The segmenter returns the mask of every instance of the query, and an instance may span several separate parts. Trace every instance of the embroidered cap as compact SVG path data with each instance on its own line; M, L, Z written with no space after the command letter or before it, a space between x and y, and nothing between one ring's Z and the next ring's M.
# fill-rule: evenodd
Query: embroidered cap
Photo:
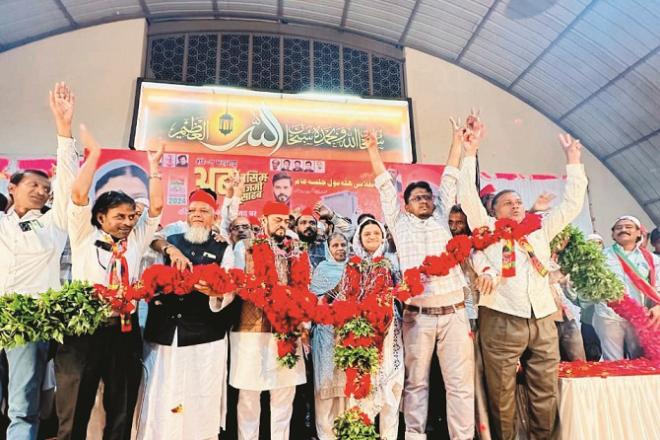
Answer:
M616 225L619 221L626 220L630 221L636 225L637 227L641 229L642 225L640 220L637 218L633 216L627 215L625 215L620 217L615 221L614 225Z

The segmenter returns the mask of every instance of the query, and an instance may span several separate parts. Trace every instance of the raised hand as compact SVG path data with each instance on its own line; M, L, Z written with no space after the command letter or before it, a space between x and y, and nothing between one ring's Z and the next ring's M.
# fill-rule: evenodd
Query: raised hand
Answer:
M460 117L457 118L451 117L449 119L452 126L452 145L461 145L463 141L464 136L467 130L467 128L463 125Z
M328 220L332 218L334 216L334 212L321 202L317 202L314 206L314 212L316 212L319 216L319 218Z
M362 149L367 149L374 174L377 176L386 171L385 166L380 155L379 151L378 142L375 130L368 130L364 135L362 141Z
M244 191L245 184L244 180L244 176L242 176L238 170L234 170L227 188L227 197L231 198L236 197L241 198Z
M148 158L150 169L151 174L154 174L158 172L160 166L160 162L164 152L165 148L165 143L160 141L158 148L154 151L151 150L147 151Z
M463 132L462 140L465 156L476 156L481 142L485 135L485 125L480 121L479 113L473 109L466 119Z
M54 87L53 90L49 91L49 105L55 121L58 135L64 137L72 138L71 126L74 112L75 102L75 97L68 86L63 82L57 82Z
M74 204L78 206L86 206L89 201L89 193L92 183L93 178L101 153L101 148L99 144L92 135L85 125L80 124L80 136L79 138L87 153L85 160L79 171L77 176L73 183L71 190L71 199Z
M532 208L532 211L537 212L547 211L550 207L550 203L556 198L555 194L548 192L544 192L538 196Z
M559 134L559 140L562 147L564 151L566 158L567 164L581 164L581 158L582 146L579 139L574 139L571 135L566 133L567 134Z
M363 137L362 142L363 148L364 148L371 152L378 152L378 145L377 136L375 130L368 130Z
M84 124L80 124L80 141L84 147L87 154L86 157L88 158L92 157L96 159L100 156L101 151L101 147L91 133Z
M473 109L470 114L466 119L466 126L467 130L465 131L463 140L467 147L476 152L478 149L481 141L485 136L485 126L480 119L479 112Z

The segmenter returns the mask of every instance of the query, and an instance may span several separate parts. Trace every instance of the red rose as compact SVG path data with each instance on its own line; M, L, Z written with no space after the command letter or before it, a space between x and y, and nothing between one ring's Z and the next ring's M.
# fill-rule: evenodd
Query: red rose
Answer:
M289 354L295 354L297 350L297 338L287 338L285 339L278 339L277 341L278 357L283 357Z

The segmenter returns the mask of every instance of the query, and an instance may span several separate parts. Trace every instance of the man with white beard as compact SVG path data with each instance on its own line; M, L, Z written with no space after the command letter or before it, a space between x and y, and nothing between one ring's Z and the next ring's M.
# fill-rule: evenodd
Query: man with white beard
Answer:
M201 280L188 295L159 295L150 302L144 336L146 344L145 364L147 371L144 380L144 402L136 435L138 439L185 439L198 440L216 438L225 423L226 399L227 333L236 314L236 303L232 303L235 294L220 296L211 289L207 280ZM224 242L215 241L211 233L212 227L217 220L217 201L209 190L197 190L190 195L187 221L188 227L185 233L168 236L167 243L159 243L167 263L183 269L188 265L217 264L227 269L233 267L234 260L231 246Z

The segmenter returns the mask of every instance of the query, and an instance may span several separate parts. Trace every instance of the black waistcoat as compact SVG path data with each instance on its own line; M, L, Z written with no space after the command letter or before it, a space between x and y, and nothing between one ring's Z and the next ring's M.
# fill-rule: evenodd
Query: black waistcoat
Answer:
M187 346L211 342L222 339L236 320L240 309L238 298L229 305L219 312L214 312L210 309L208 296L196 291L180 296L172 294L156 296L149 304L144 339L150 342L165 345L172 345L174 334L176 328L178 337L178 346ZM228 245L224 243L218 243L212 238L201 244L191 244L183 238L183 234L176 234L168 237L168 242L175 246L195 265L215 263L220 265L225 251ZM168 257L165 264L171 264Z

